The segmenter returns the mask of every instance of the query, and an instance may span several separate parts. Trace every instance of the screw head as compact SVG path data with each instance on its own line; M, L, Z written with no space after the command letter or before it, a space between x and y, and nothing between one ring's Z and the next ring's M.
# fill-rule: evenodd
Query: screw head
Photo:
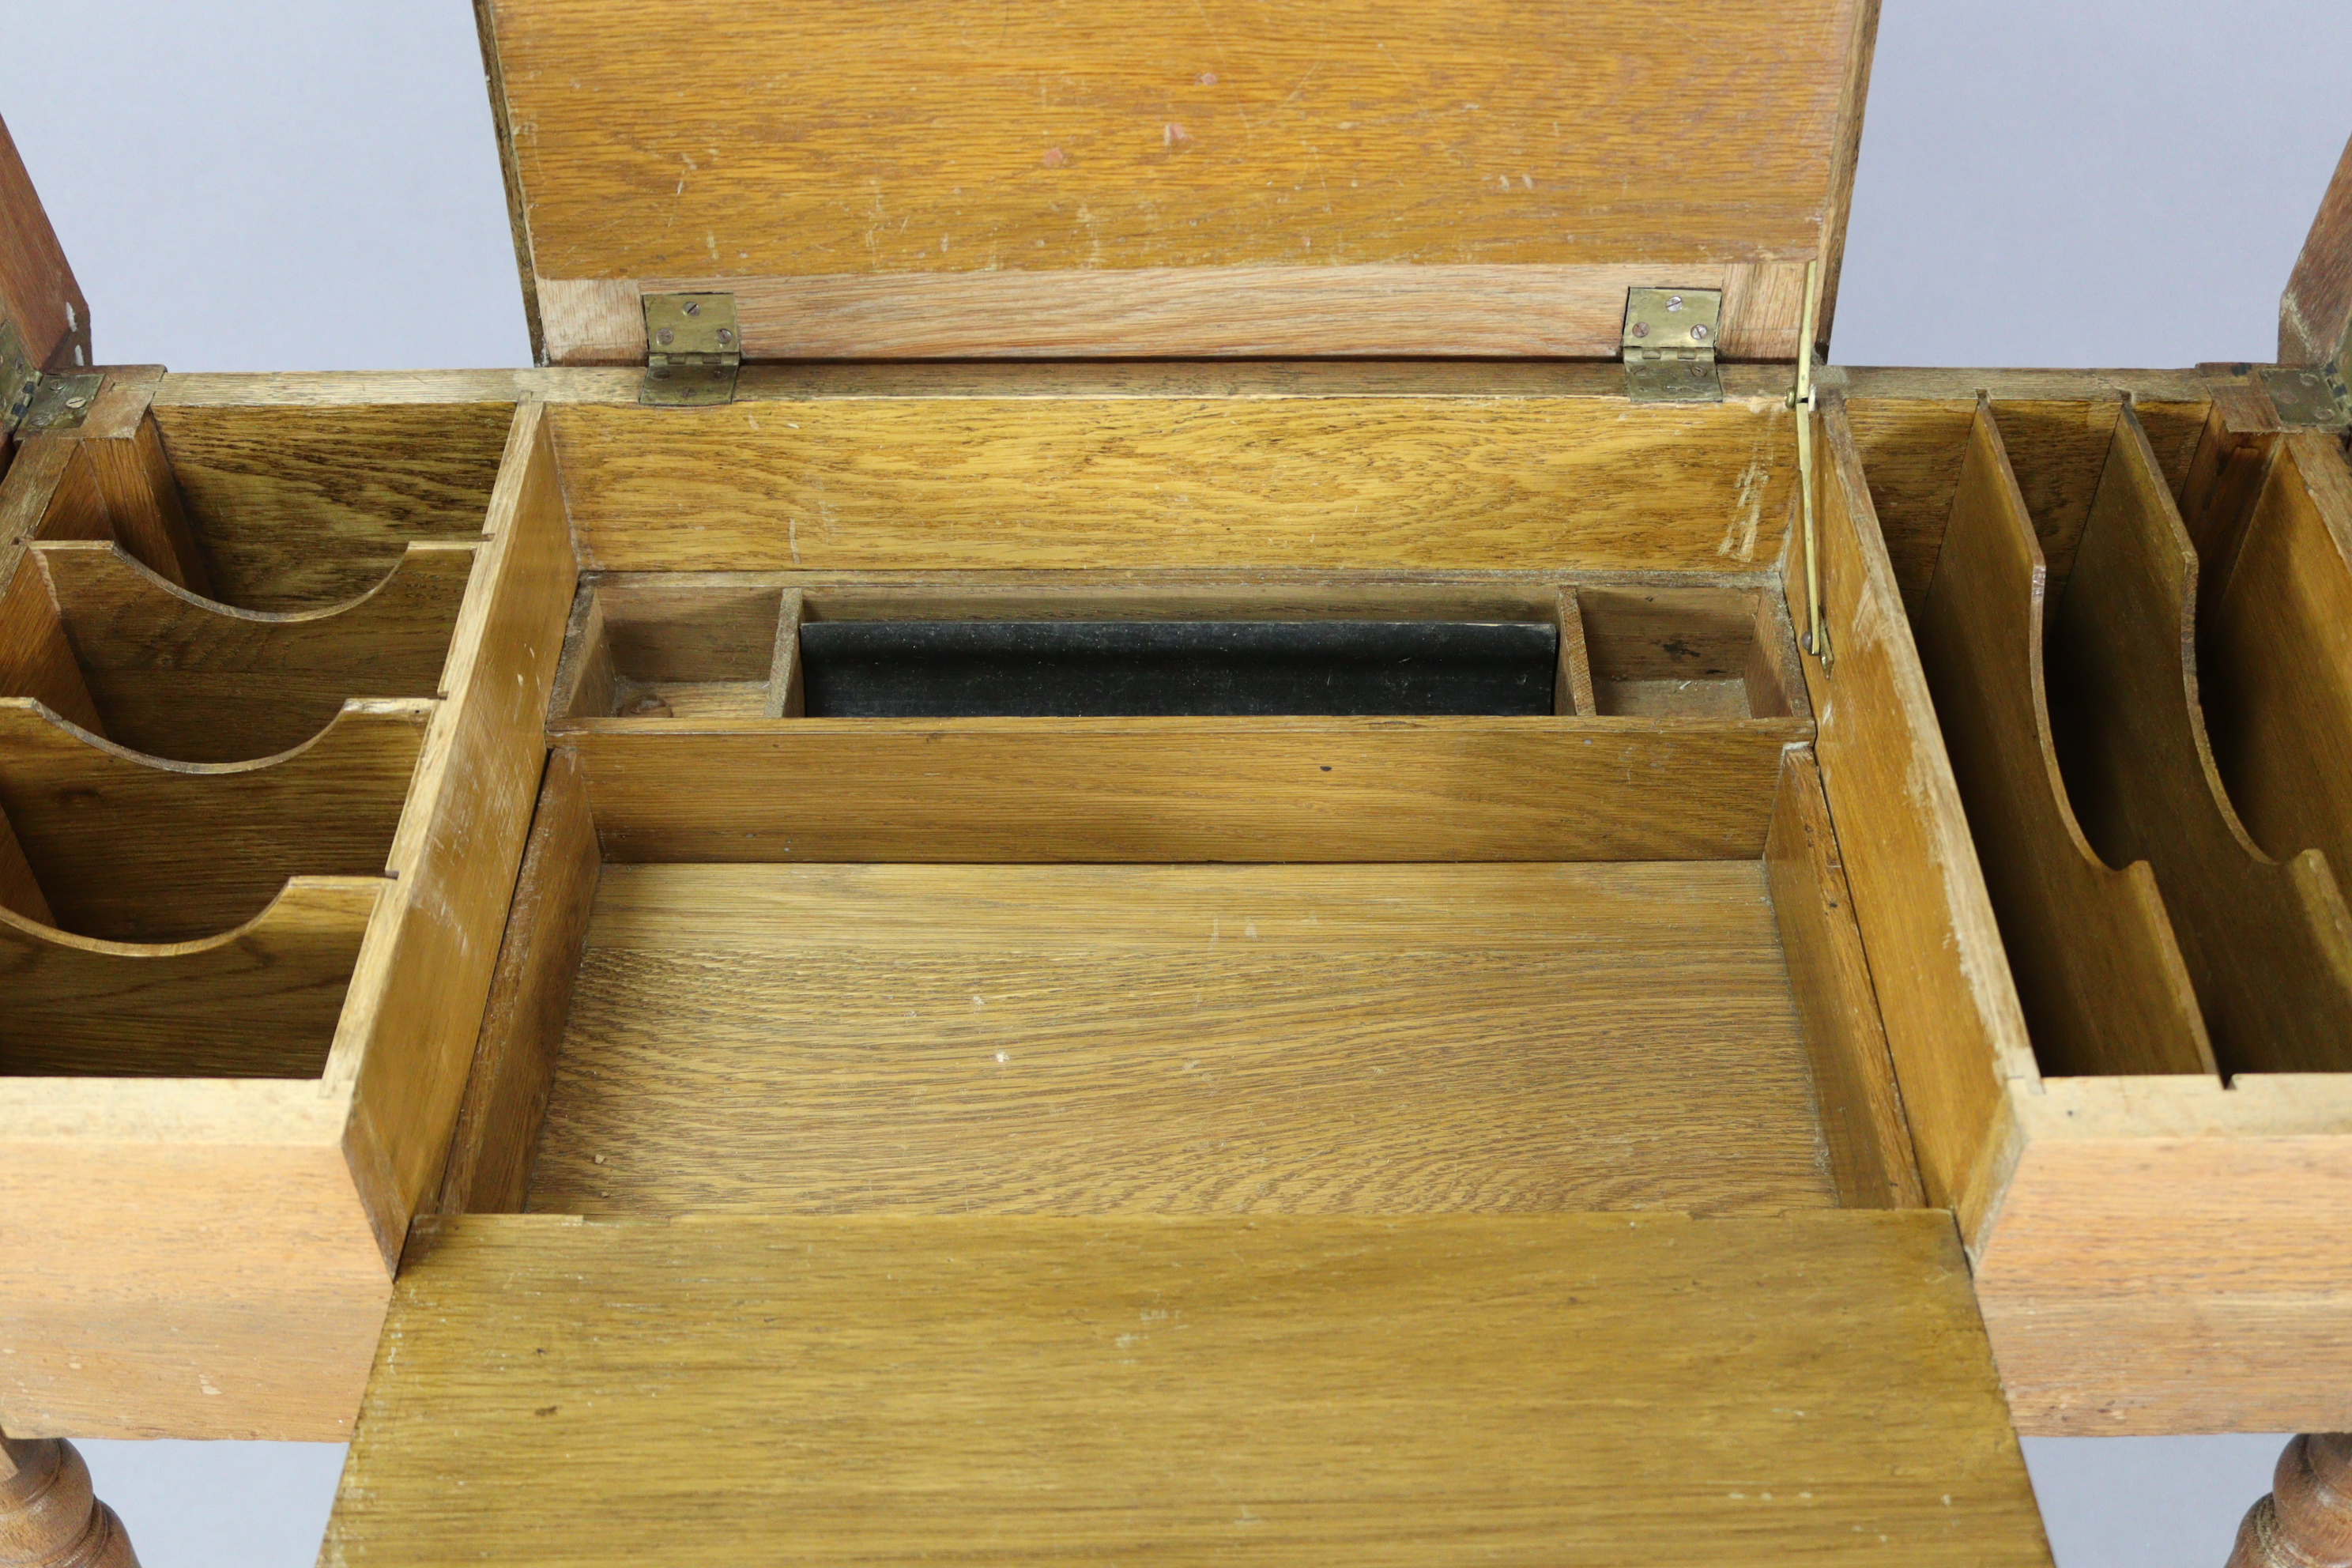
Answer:
M1705 342L1710 335L1709 329L1703 323L1694 325L1690 330L1689 334L1693 340L1698 342Z
M1670 311L1680 311L1684 307L1684 300L1682 296L1673 295L1667 299L1665 308Z
M674 330L665 327L658 331L656 336L659 342L666 346L675 342L675 334Z
M1636 337L1646 337L1649 332L1649 324L1644 321L1636 321L1633 328L1633 335Z
M730 329L722 327L718 330L716 336L719 342L722 345L731 344L734 341L734 331Z
M688 316L695 316L699 314L700 308L699 301L689 300L683 303L683 312Z

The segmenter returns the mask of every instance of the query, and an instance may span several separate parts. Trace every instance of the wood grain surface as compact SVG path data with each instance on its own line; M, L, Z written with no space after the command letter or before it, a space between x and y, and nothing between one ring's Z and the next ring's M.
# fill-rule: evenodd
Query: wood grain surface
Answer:
M77 934L126 942L175 942L215 936L255 918L292 876L382 877L436 702L417 700L352 704L300 750L253 763L164 764L88 738L26 699L0 699L0 803L62 927Z
M1129 562L1165 567L1751 571L1778 558L1790 488L1792 423L1778 396L1647 409L1635 420L1623 398L1447 396L965 397L839 396L687 411L600 404L551 405L569 505L587 566L616 571L1086 569Z
M1724 263L1801 265L1833 247L1841 232L1873 10L1855 0L1715 5L1700 15L1603 4L1540 25L1495 0L1461 0L1408 14L1355 0L1300 15L1226 0L1175 12L1034 0L991 8L966 1L901 16L835 2L754 18L689 5L648 13L600 0L493 0L481 9L500 89L496 106L548 355L561 363L609 353L639 293L705 283L775 303L782 341L746 326L752 353L1570 352L1546 342L1545 319L1567 314L1517 283L1520 269L1619 267L1659 286L1715 287ZM731 65L761 91L666 98L641 62L691 54L721 25ZM1492 279L1435 297L1396 273L1485 269ZM1762 289L1784 341L1802 310L1799 289ZM778 102L824 106L776 128L761 107ZM1103 272L1165 280L1115 291ZM1625 283L1612 278L1611 318L1622 320ZM1682 150L1709 148L1704 178Z
M2038 1091L2011 1086L2022 1151L1996 1227L1977 1258L1976 1283L2017 1424L2026 1433L2084 1436L2352 1429L2352 1388L2329 1370L2352 1363L2352 1253L2339 1219L2352 1197L2352 1075L2240 1074L2228 1088L2210 1078L2049 1079Z
M2278 358L2282 364L2319 367L2347 357L2347 334L2352 334L2352 143L2347 142L2281 298Z
M1675 1216L787 1219L600 1224L507 1215L436 1220L403 1278L321 1561L337 1568L442 1563L478 1554L574 1568L761 1551L808 1564L923 1560L970 1563L1560 1563L1644 1568L1664 1562L2034 1565L2050 1561L1946 1215L1913 1212L1718 1221Z
M1810 738L1810 721L1557 717L1477 718L783 720L586 719L551 731L579 752L608 860L1265 861L1753 858L1760 855L1782 747Z
M1807 1051L1822 1140L1842 1207L1920 1207L1924 1203L1911 1137L1842 858L1811 747L1790 748L1781 775L1763 864Z
M1979 393L1990 395L2048 569L2053 594L2063 586L2125 394L2131 395L2169 481L2178 486L2186 475L2207 415L2209 390L2193 373L2152 371L1848 370L1850 418L1904 603L1916 613L1925 596L1951 508Z
M107 733L66 630L51 586L27 549L0 545L0 571L6 574L5 586L0 589L0 695L38 701L63 719L103 738ZM30 479L29 470L42 465L47 454L37 441L17 466L12 482Z
M349 699L438 697L452 631L478 545L457 541L425 541L409 544L386 578L352 603L312 612L239 611L174 587L110 542L40 543L30 552L44 571L109 739L152 755L184 762L239 762L292 749L324 728Z
M242 608L276 611L315 609L354 598L391 572L406 543L425 538L478 539L514 406L511 400L327 407L263 402L216 405L158 398L153 409L189 518L215 574L214 596ZM376 397L375 381L357 377Z
M57 492L39 521L36 536L45 540L114 542L171 584L205 595L215 591L209 562L189 522L152 418L142 414L122 435L100 434L87 425L66 444L71 457ZM104 407L114 386L111 378L91 412L96 420L126 411Z
M2198 561L2148 443L2128 408L2121 416L2074 574L2052 624L2053 722L2074 809L2091 843L2111 865L2144 858L2153 867L2217 1057L2226 1072L2343 1070L2352 1066L2352 920L2324 855L2307 850L2284 862L2271 859L2244 832L2214 766L2203 729L2195 650Z
M2237 547L2214 563L2200 550L2200 563L2220 573L2219 582L2201 576L2198 656L2206 717L2216 765L2250 835L2275 859L2318 848L2339 881L2352 872L2352 477L2339 446L2322 434L2284 437L2259 485Z
M89 365L90 341L89 309L5 121L0 123L0 315L15 325L37 368L65 369ZM6 440L0 437L0 472L5 472L8 458Z
M205 941L163 944L126 944L74 937L0 910L0 964L8 978L8 1005L0 1011L0 1072L24 1077L315 1079L321 1075L364 931L386 883L379 878L296 877L249 923Z
M442 1214L517 1212L522 1207L585 941L600 869L594 830L574 752L560 749L549 756L436 1210Z
M577 575L552 450L541 405L527 401L517 408L487 517L488 538L469 583L450 647L446 696L427 735L412 800L390 854L400 893L362 954L326 1078L331 1084L352 1086L352 1107L342 1146L387 1264L399 1257L410 1217L436 1193L472 1060L546 757L543 721Z
M529 1202L535 1212L664 1215L722 1208L768 1213L1485 1212L1656 1207L1748 1214L1831 1205L1804 1056L1763 876L1753 861L1660 864L1331 867L607 866L600 881Z
M1928 1202L1956 1210L1972 1241L1993 1209L2004 1173L2000 1110L2003 1081L2037 1077L2025 1026L1895 580L1874 521L1869 489L1840 395L1824 394L1818 515L1822 590L1834 661L1802 660L1814 711L1821 715L1816 748L1859 929L1864 942ZM1792 591L1805 581L1800 560L1788 571ZM1801 622L1810 612L1794 600L1790 610Z
M2044 564L1990 402L1979 402L1934 580L1915 628L1922 663L2040 1067L2046 1076L2128 1072L2192 1074L2217 1071L2201 1014L2151 868L2143 859L2116 868L2099 859L2077 825L2053 745L2044 687Z

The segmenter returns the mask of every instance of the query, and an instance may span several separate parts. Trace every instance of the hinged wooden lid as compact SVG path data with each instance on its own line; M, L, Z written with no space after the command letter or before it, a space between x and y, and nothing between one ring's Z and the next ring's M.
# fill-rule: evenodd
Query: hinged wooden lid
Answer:
M88 309L5 122L0 122L0 468L5 468L10 446L11 412L20 413L33 376L39 373L87 368L91 355Z
M1722 288L1724 358L1792 360L1807 261L1834 283L1877 0L809 0L757 5L707 0L478 0L534 335L553 363L644 363L643 293L726 291L738 296L745 358L1255 354L1616 355L1629 287Z

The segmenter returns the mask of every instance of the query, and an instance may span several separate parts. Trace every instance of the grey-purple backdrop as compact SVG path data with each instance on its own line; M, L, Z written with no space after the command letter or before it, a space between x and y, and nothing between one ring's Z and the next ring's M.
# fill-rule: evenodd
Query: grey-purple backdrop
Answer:
M464 0L0 0L0 104L85 287L101 360L205 371L495 366L525 363L528 349L470 11ZM2273 356L2276 298L2352 122L2352 6L2302 0L1885 0L1832 357L1843 363L2158 366ZM2220 1568L2242 1510L2266 1487L2278 1436L2029 1441L2027 1452L2062 1568ZM333 1445L87 1443L100 1488L128 1521L146 1568L309 1568L316 1552L341 1456Z

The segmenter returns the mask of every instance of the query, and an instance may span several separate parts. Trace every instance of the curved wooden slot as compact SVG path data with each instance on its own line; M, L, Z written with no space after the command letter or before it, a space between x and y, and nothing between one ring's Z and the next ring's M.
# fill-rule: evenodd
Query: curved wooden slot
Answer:
M2153 866L2217 1056L2226 1071L2342 1071L2352 1068L2352 922L2325 855L2315 848L2275 861L2253 843L2232 807L2208 746L2198 686L2193 635L2199 563L2146 434L2127 405L2116 426L2074 565L2052 626L2052 707L2067 782L2086 835L2109 861L2145 858Z
M2116 869L2098 858L2075 821L2053 749L2043 684L2044 562L1990 406L1979 401L1939 559L1916 629L1919 651L2041 1067L2046 1074L2214 1073L2216 1065L2154 873L2143 859Z
M478 547L470 542L412 542L386 577L359 597L317 612L275 613L236 609L178 587L109 541L35 543L105 735L127 747L158 757L202 763L246 761L294 749L331 722L347 699L438 696L450 640Z
M71 935L0 909L0 981L7 1004L0 1011L0 1073L14 1076L226 1078L316 1078L322 1072L368 921L389 881L381 878L300 877L289 879L262 911L236 929L201 941L156 944L122 943Z
M126 942L176 942L211 936L249 921L292 876L382 876L436 701L412 700L350 704L312 741L277 756L236 765L159 763L89 735L27 699L0 700L0 805L62 929L87 936Z

